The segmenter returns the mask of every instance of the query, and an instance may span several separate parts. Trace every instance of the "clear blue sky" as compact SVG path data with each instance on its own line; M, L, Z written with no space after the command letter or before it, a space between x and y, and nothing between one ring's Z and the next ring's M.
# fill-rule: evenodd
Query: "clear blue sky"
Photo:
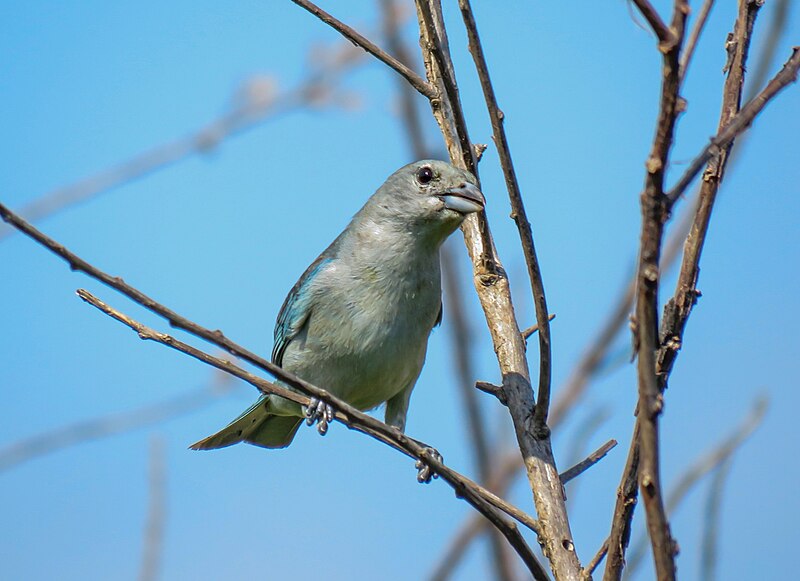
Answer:
M189 452L187 445L224 425L255 398L254 389L239 385L231 394L178 419L53 453L0 473L0 579L131 579L138 575L148 500L148 449L153 434L165 440L167 513L162 579L300 578L408 580L425 578L469 509L445 484L417 485L410 460L337 424L324 439L305 429L290 449L275 453L243 445L212 453ZM398 118L395 78L378 64L369 64L348 75L339 88L357 97L357 107L324 107L285 114L194 157L45 220L40 227L75 252L193 319L263 354L270 353L273 322L289 287L389 173L412 159ZM210 2L60 3L32 1L3 4L0 31L1 202L14 208L157 145L192 132L227 110L238 85L255 75L271 78L284 91L305 77L311 46L338 46L338 35L288 1ZM699 284L703 297L692 317L666 399L663 421L663 472L668 484L743 418L759 393L770 397L766 422L736 456L723 500L720 579L785 579L795 572L790 558L798 543L795 447L800 437L796 329L800 326L798 258L800 202L800 87L792 86L766 109L751 133L739 164L727 178L714 214ZM660 68L653 38L630 17L634 9L620 1L571 3L509 2L505 8L476 1L476 12L535 234L552 312L555 386L561 384L606 314L635 259L639 222L638 197L656 112ZM209 368L137 336L80 301L73 292L83 286L130 315L166 331L166 324L81 274L18 234L0 243L0 396L0 447L82 420L123 412L206 386L215 379ZM622 365L602 378L554 441L560 467L566 468L576 428L600 407L611 415L589 443L592 449L613 436L622 444L582 478L571 509L578 550L586 562L605 537L632 426L635 386L632 366ZM454 468L472 475L446 320L431 338L428 360L411 405L408 433L435 445ZM734 20L734 2L717 5L684 89L689 109L680 120L673 179L714 132L718 117L725 37ZM481 164L489 216L515 291L521 326L531 324L532 311L522 259L492 146ZM491 134L453 2L447 2L452 44L473 141L491 143ZM696 578L706 481L673 519L682 578ZM457 235L452 246L459 256L475 336L477 379L498 380L493 352L467 273L465 253ZM323 6L380 41L380 19L372 2L324 2ZM794 2L772 73L800 40L800 8ZM510 422L492 398L480 396L494 435L510 443ZM457 580L485 579L487 552L480 546L458 570ZM765 5L752 52L757 59L775 0ZM510 499L532 512L530 492L518 485ZM416 47L411 22L406 37Z

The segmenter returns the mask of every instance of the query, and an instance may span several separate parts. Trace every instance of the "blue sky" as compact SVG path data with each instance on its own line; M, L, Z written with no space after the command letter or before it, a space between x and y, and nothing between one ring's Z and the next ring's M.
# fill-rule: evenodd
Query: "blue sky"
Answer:
M424 579L470 509L444 484L417 486L410 460L337 424L323 440L305 429L290 449L276 453L241 445L215 453L191 453L186 446L222 426L253 401L254 389L241 385L200 410L173 420L42 456L0 474L0 579L128 579L138 575L148 500L148 450L153 436L165 442L167 495L163 579L308 578L321 570L330 579ZM399 117L395 80L385 68L370 62L349 73L339 86L349 106L330 105L280 115L210 150L42 221L41 229L83 257L194 320L264 354L270 353L274 319L290 286L390 172L412 160ZM340 47L338 35L289 2L60 3L32 1L2 5L0 127L3 133L0 200L12 209L167 141L192 133L228 110L238 86L257 75L288 91L307 76L311 47ZM476 14L536 238L553 322L554 386L562 384L609 309L635 259L639 222L638 198L656 113L660 67L653 40L624 2L539 3L515 1L502 8L476 1ZM798 258L800 89L794 85L769 106L751 131L738 165L727 177L714 213L699 282L703 296L692 316L667 396L663 425L663 474L668 484L744 417L760 393L771 399L765 422L736 456L723 501L720 578L787 578L800 504L791 485L800 475L792 460L798 439L795 329L800 327ZM0 447L75 422L130 410L207 386L216 379L209 368L137 336L81 302L73 292L82 287L143 322L168 331L165 323L62 263L21 235L1 241L0 390ZM610 415L589 444L592 449L613 436L621 445L582 478L570 509L579 553L587 561L605 537L633 422L635 379L630 364L605 373L554 440L562 469L579 425L600 408ZM431 339L428 360L412 400L408 432L438 447L452 467L473 475L445 319ZM683 90L689 108L680 121L670 176L674 179L716 130L726 35L734 19L734 3L718 3ZM492 146L481 164L487 211L515 293L521 326L533 320L524 266ZM491 144L491 132L453 1L446 14L472 140ZM682 578L696 578L706 481L672 519ZM458 253L475 341L477 380L499 379L491 346L467 272L466 254L457 234L450 247ZM373 2L327 2L322 5L380 42L380 17ZM510 422L493 398L479 396L493 435L510 445ZM776 71L798 41L800 10L795 2L771 72ZM483 579L487 573L485 547L479 547L457 571L456 579ZM775 1L763 8L752 51L755 63ZM532 512L530 493L520 484L509 497ZM439 145L435 127L426 114L429 144ZM410 21L405 34L413 49L417 39ZM622 335L615 350L623 352L629 337Z

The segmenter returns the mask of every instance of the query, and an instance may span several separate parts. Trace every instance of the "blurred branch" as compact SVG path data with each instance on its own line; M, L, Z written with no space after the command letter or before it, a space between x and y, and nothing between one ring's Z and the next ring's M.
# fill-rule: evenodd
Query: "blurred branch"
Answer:
M687 72L700 37L704 29L711 11L714 5L715 0L704 0L703 4L699 12L686 44L686 46L680 58L680 65L679 77L682 84Z
M610 415L607 408L595 408L592 412L588 414L580 424L572 435L567 456L570 464L577 464L585 455L585 451L588 447L589 442L593 439L599 429L608 419ZM577 482L573 482L567 486L565 481L565 491L568 503L574 499Z
M292 0L293 2L318 18L341 34L355 45L360 47L401 75L418 91L427 98L432 99L436 98L437 94L434 87L414 71L373 43L352 28L338 20L308 0Z
M59 188L29 203L20 210L19 214L29 221L37 222L64 209L166 168L193 155L205 154L217 147L223 142L275 117L308 106L318 106L330 99L331 88L343 73L353 68L361 56L348 45L344 49L328 51L331 56L321 62L313 63L309 75L293 89L280 94L274 80L267 76L255 76L244 83L233 96L230 110L198 130L186 136L148 150L132 158L65 187ZM15 230L0 224L0 241L12 234Z
M547 420L549 408L552 373L551 348L551 340L548 311L540 266L537 258L531 225L527 217L504 126L504 115L498 105L471 6L470 0L459 0L459 6L467 33L469 50L472 56L484 96L492 127L493 135L505 181L511 207L511 216L517 227L532 289L538 327L540 363L538 394L534 411L534 436L548 433Z
M139 581L156 581L159 577L163 553L164 534L166 513L166 476L164 442L162 438L155 436L151 439L150 450L149 487L149 504L147 521L144 538L141 570L139 576Z
M22 439L0 448L0 472L10 469L35 458L73 446L158 423L187 414L203 407L214 401L220 396L229 392L233 384L228 375L219 374L209 386L190 391L170 399L129 411L75 423L34 436Z
M713 581L716 577L716 569L718 558L718 550L721 513L722 494L724 485L731 472L732 459L728 458L716 470L709 489L705 513L703 521L703 533L701 549L700 570L700 579L704 581Z
M677 510L688 494L705 476L731 460L733 456L761 424L764 418L767 408L767 401L764 397L754 403L750 411L741 423L733 429L729 436L720 442L709 451L697 459L693 463L677 480L667 498L666 507L667 512L671 515ZM632 578L642 563L647 543L645 536L641 535L633 544L629 552L628 563L625 573L625 579Z

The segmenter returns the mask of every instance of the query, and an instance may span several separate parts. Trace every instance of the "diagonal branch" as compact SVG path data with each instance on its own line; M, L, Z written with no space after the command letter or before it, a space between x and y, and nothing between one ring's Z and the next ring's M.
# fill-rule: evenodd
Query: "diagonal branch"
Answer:
M633 2L648 22L659 40L659 47L662 52L670 47L675 45L678 41L679 36L676 36L674 29L672 30L666 25L656 10L648 0L633 0Z
M408 81L411 86L428 99L433 99L437 97L435 88L414 71L379 47L352 28L343 23L308 0L291 0L296 4L326 23L352 42L394 70Z
M668 202L672 205L677 201L705 164L722 149L727 147L735 138L749 127L755 118L776 95L789 85L797 81L798 71L800 67L800 47L793 47L792 54L780 70L762 91L742 108L725 126L720 128L719 132L692 162L678 181L667 194Z
M518 552L525 563L532 566L531 571L537 579L547 579L546 573L542 578L543 569L528 548L516 525L500 516L496 510L502 511L533 531L540 535L540 527L534 519L481 486L448 467L433 453L431 448L408 436L396 429L360 411L324 390L312 385L277 367L269 371L293 389L287 388L259 377L248 372L229 361L215 357L166 334L157 332L104 303L84 289L78 289L77 294L83 300L136 332L141 339L157 342L248 382L264 394L274 394L302 405L308 405L311 395L333 406L336 411L335 417L350 428L368 435L409 456L427 464L463 498L485 516L505 535L509 542Z

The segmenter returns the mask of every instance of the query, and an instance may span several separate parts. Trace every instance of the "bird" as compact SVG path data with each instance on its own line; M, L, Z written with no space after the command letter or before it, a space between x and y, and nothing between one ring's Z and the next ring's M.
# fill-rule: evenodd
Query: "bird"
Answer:
M469 214L482 211L486 202L473 174L440 160L424 160L406 165L389 176L352 219L347 227L304 272L287 296L276 320L271 361L306 381L324 389L362 411L370 411L385 403L385 422L404 433L410 398L425 361L429 335L442 319L440 247ZM302 421L317 422L319 432L324 435L335 413L327 403L314 399L305 407L274 394L262 395L253 405L220 431L189 446L195 450L217 449L243 442L266 448L284 448L291 443Z

